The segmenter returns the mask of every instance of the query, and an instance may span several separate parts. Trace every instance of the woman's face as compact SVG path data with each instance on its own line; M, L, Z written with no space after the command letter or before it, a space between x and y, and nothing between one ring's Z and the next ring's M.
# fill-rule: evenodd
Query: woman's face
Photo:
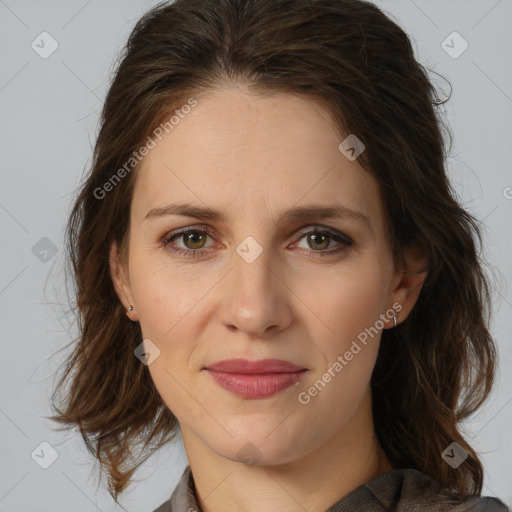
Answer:
M384 233L384 213L376 181L354 160L349 160L338 148L342 141L324 108L312 101L284 94L263 98L232 90L217 90L197 99L197 103L147 155L139 168L132 202L128 262L123 283L122 297L136 308L131 319L139 320L148 353L159 354L148 368L163 401L179 420L182 432L216 454L238 462L250 455L262 464L282 464L314 451L338 434L348 442L371 424L370 377L376 360L382 327L393 327L390 309L395 302L406 303L406 292L393 265L390 248ZM240 366L216 372L207 369L217 362L231 359L288 361L302 372L279 367L253 368L257 375L248 376ZM304 208L357 212L337 216L305 215ZM171 213L171 205L186 204L198 210L197 216ZM218 211L218 217L198 214L202 209ZM172 237L185 228L191 232Z

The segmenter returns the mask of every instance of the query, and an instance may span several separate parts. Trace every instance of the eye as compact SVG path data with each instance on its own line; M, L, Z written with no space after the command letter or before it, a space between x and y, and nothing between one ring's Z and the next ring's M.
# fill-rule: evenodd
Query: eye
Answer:
M306 249L311 249L315 256L327 256L337 253L350 246L353 245L353 241L347 236L339 232L319 226L314 226L313 229L301 232L299 240L305 239ZM332 249L330 245L333 241L337 242L333 250L326 251L326 249ZM305 246L300 247L296 242L294 245L301 248Z
M213 237L213 233L210 233L209 228L205 227L206 228L187 228L177 232L173 232L168 235L161 241L165 249L180 255L189 255L193 257L203 255L205 245L207 237ZM175 240L181 240L185 247L175 247L171 246L171 242L175 244Z
M301 246L296 242L292 244L292 247L297 247L307 252L314 257L319 256L327 256L337 253L350 246L353 245L353 241L347 236L339 232L320 226L313 226L313 229L310 228L299 233L300 236L299 241L304 239L308 247ZM165 249L175 254L184 256L197 257L201 256L208 251L211 246L206 246L207 236L213 239L214 234L209 226L202 227L186 228L181 230L172 232L164 237L161 244ZM331 243L333 241L337 242L332 251ZM181 241L184 246L176 245L177 241Z

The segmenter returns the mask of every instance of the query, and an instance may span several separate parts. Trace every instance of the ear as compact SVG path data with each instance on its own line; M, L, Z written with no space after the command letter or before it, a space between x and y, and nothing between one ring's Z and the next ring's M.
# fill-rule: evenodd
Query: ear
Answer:
M428 274L428 258L425 248L419 244L415 243L405 248L404 253L404 258L405 268L396 269L393 279L392 292L392 298L393 304L397 303L401 305L401 309L396 308L397 314L397 324L405 320L413 308L418 298L425 280ZM392 320L390 328L395 325Z
M138 317L134 302L128 277L127 270L121 260L117 244L114 240L111 245L109 253L109 261L110 273L114 288L119 299L126 311L127 316L133 321L138 321ZM133 307L133 311L128 311L129 306Z

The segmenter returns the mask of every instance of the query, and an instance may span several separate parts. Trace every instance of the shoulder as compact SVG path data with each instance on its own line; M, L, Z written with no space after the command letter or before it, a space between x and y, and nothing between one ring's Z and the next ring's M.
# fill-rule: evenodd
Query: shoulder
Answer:
M419 512L428 511L451 512L476 512L481 511L510 512L509 508L497 498L481 497L457 498L442 488L441 484L426 474L414 469L404 469L388 472L387 478L391 484L395 482L397 492L394 498L398 500L396 512Z
M379 475L340 500L330 508L328 512L348 512L354 510L409 512L477 512L481 511L492 512L511 512L507 506L497 498L485 497L472 497L464 499L456 498L442 488L441 484L426 474L413 469L396 469Z
M458 510L472 512L486 511L489 512L510 512L510 510L503 502L496 498L488 497L476 497L467 501L462 504L460 509L456 508L452 509L457 512Z

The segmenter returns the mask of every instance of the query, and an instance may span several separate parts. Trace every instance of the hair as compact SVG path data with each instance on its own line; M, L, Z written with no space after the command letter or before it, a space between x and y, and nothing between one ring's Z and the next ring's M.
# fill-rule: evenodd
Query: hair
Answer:
M458 425L482 405L493 386L497 353L489 331L490 287L479 255L483 241L478 221L460 206L445 170L446 144L438 107L444 104L424 67L416 61L408 35L375 5L361 0L179 0L154 6L136 23L122 54L104 104L90 172L82 179L66 228L68 265L75 287L79 333L52 398L53 420L70 427L77 426L88 448L108 474L107 488L115 500L126 489L136 469L155 451L175 437L179 425L176 417L164 404L146 367L133 354L143 338L139 324L128 319L114 289L109 267L109 248L116 241L125 262L132 194L138 165L114 184L105 199L97 193L138 150L162 119L189 100L215 88L245 86L254 94L292 93L324 104L341 132L355 134L367 147L357 162L378 181L386 214L385 225L395 264L403 264L405 248L419 245L428 257L428 274L412 313L394 329L383 330L378 357L372 376L372 397L375 428L380 444L394 468L413 468L430 475L455 497L480 495L483 483L483 466ZM470 456L456 471L442 459L441 453L455 440Z

